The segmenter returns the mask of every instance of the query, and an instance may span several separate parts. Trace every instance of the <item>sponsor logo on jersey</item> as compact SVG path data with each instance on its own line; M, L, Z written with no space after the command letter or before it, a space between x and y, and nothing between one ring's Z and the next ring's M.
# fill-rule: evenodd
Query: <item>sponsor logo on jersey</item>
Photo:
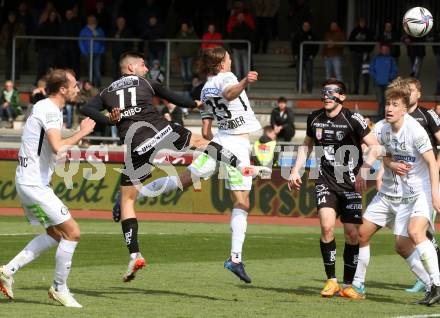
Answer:
M334 130L324 130L324 133L329 134L334 134Z
M344 139L345 135L343 131L337 131L336 134L337 141L338 140L340 141Z
M223 121L218 124L218 129L221 130L226 130L235 129L245 124L246 124L246 122L242 115L238 117L231 120Z
M348 204L346 207L346 209L351 210L361 210L362 208L362 204L356 204L352 203L354 204Z
M51 112L46 114L46 124L48 124L52 122L58 122L60 118L59 115L59 113Z
M412 156L398 155L393 155L393 157L396 161L407 162L415 162L416 158Z
M138 146L135 150L139 155L140 155L144 154L150 150L155 146L169 134L172 132L172 126L168 125L151 138L150 138L144 143Z
M429 139L425 136L422 136L418 138L414 141L414 143L417 149L421 150L421 149L426 147L426 146L430 145L430 143Z
M139 78L136 76L126 76L112 83L108 88L108 92L110 92L121 89L134 86L139 86Z
M68 213L69 212L67 207L63 206L62 208L61 206L61 214L63 215L67 215Z
M435 122L437 126L440 126L440 118L434 110L430 109L429 111L428 109L428 112L431 116Z
M208 98L208 97L217 96L221 96L221 90L217 88L212 88L206 87L208 88L204 88L201 93L201 99L204 103Z
M142 108L140 107L132 107L125 110L121 113L121 118L128 117L132 116L140 112L141 112Z
M322 128L316 128L316 139L318 140L322 139Z
M359 122L359 123L363 129L365 129L369 126L368 125L362 115L358 113L354 113L352 116L352 118Z

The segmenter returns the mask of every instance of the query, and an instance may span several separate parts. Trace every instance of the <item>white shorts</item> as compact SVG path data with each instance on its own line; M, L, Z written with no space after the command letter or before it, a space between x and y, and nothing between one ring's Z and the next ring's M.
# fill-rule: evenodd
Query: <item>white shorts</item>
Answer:
M378 192L372 200L368 206L363 216L363 218L381 227L385 227L386 226L392 230L394 229L395 220L400 204L399 200L387 200L386 196L381 196Z
M221 133L214 136L213 141L218 143L231 152L245 165L250 165L250 153L251 147L250 142L248 139L238 136L227 134L221 134ZM234 190L246 190L250 191L252 186L252 176L243 176L239 170L231 166L222 163L219 178L226 178L225 186L227 189ZM202 154L194 160L192 164L188 168L195 176L206 179L210 177L215 171L217 162L206 154Z
M29 222L34 225L42 225L46 228L50 226L58 225L66 221L71 218L69 210L55 194L51 188L47 186L37 186L16 184L16 189L25 212L25 215Z
M412 217L420 216L425 217L428 221L430 225L429 231L434 233L434 224L433 219L435 216L434 210L432 206L431 192L420 192L415 197L408 199L407 198L408 202L402 202L402 203L396 216L394 234L397 235L408 237L408 226L409 222Z

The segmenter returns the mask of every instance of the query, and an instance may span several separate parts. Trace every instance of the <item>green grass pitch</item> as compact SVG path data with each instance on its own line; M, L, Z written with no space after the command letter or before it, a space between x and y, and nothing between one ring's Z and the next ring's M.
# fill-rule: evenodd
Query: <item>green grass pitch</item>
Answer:
M124 284L121 279L128 262L128 253L124 244L119 224L108 221L80 220L82 238L74 257L69 283L70 288L84 308L80 309L65 308L48 299L47 291L52 282L54 263L54 250L42 255L38 260L19 271L15 276L15 300L11 302L0 298L0 317L229 317L389 317L430 314L438 314L440 306L429 308L411 303L424 296L405 293L404 289L415 281L406 264L393 250L393 239L389 231L385 230L375 236L372 245L372 257L367 278L367 301L346 300L340 297L325 300L319 296L325 277L319 249L319 228L264 225L249 225L244 250L246 268L253 281L250 285L243 284L231 273L223 269L223 262L229 255L230 237L228 224L141 222L139 238L141 249L149 265L139 273L134 281ZM28 225L22 217L0 217L0 264L5 263L21 249L41 228ZM339 228L337 232L338 251L337 274L341 279L343 270L342 253L343 247L342 234Z

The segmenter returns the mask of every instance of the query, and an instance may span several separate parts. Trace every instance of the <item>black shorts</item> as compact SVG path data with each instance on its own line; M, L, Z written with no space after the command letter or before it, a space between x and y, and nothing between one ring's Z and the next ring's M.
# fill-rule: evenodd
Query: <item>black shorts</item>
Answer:
M179 125L171 123L153 136L145 139L145 141L130 152L131 156L127 154L125 161L124 172L122 173L120 182L121 186L128 186L142 182L151 176L151 172L153 165L154 158L159 150L165 149L182 151L189 146L192 133L187 129Z
M316 201L317 209L328 207L329 208L333 208L336 212L337 216L339 216L342 223L362 224L362 197L360 193L354 191L350 191L336 192L330 189L328 185L324 184L316 184L315 187Z

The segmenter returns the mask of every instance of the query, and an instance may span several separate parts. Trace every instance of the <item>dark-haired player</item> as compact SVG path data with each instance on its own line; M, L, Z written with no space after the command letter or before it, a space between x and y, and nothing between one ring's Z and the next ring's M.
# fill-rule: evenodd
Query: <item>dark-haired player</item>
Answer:
M355 272L359 248L358 235L358 228L362 221L362 203L359 188L366 186L358 173L363 163L361 143L365 143L369 147L378 145L377 140L368 127L362 116L343 107L346 89L344 83L335 79L329 79L323 84L322 91L323 108L313 112L307 118L307 134L302 145L298 151L298 155L295 165L292 169L289 182L289 186L299 190L302 184L300 171L314 147L316 159L320 160L319 175L315 183L316 202L321 226L321 233L320 244L327 280L321 293L322 297L331 297L339 292L344 297L344 290L348 288L352 282ZM344 260L344 286L342 291L337 281L335 272L336 246L334 234L335 221L338 216L343 224L345 237ZM377 149L371 152L363 168L370 168L376 157Z
M145 266L145 260L139 251L137 235L138 224L134 207L141 183L150 177L155 155L160 149L167 149L177 151L188 149L191 143L191 132L183 127L169 122L160 115L152 104L152 96L159 96L181 107L194 108L203 105L200 101L195 101L171 91L157 82L144 77L148 70L145 64L143 55L136 52L128 52L121 55L120 64L122 77L112 83L82 108L82 113L96 120L97 123L106 125L111 123L109 118L99 111L106 109L120 119L117 123L118 132L121 139L127 147L127 153L124 170L120 180L121 186L120 194L121 222L123 234L130 254L130 259L127 271L123 277L124 283L132 280L138 270ZM213 156L216 160L225 162L247 173L253 174L258 172L258 168L240 162L237 157L215 142L204 140L196 146L207 145L208 155Z

